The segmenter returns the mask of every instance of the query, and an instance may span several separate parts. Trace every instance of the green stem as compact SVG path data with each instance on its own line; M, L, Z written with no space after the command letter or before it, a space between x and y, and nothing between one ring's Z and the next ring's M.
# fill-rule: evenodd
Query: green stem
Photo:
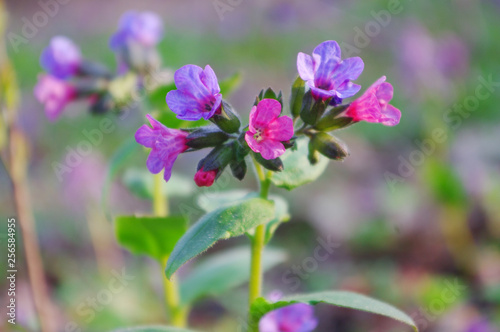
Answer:
M249 294L249 307L257 298L261 296L262 284L262 255L265 244L265 234L266 228L265 223L256 227L251 243L251 266L250 271ZM264 199L268 198L271 181L270 183L270 176L272 172L265 174L260 164L254 159L253 160L260 184L260 197Z
M187 310L181 306L180 302L179 289L176 279L173 276L170 281L166 277L163 272L163 280L165 295L165 299L172 326L185 327L187 322ZM168 201L163 189L163 177L161 173L154 176L153 199L153 209L155 216L168 216L169 212ZM160 262L162 270L165 267L168 260L168 255Z

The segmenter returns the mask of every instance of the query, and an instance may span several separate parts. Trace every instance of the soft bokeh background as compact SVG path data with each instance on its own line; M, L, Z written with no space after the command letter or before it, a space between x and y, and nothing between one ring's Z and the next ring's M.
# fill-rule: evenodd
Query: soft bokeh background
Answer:
M245 80L230 102L243 114L247 114L257 92L269 86L288 94L290 83L296 76L295 58L298 51L309 53L320 41L336 39L347 53L363 57L366 69L358 81L364 88L384 74L396 89L393 104L404 113L400 125L392 128L369 124L355 125L337 135L350 145L351 156L342 163L332 162L321 180L292 192L276 191L290 199L293 219L281 227L270 245L288 249L291 259L266 275L265 293L278 289L285 293L338 289L356 290L392 303L410 314L424 332L500 331L500 88L498 83L480 101L476 92L483 79L500 82L500 3L496 1L400 1L400 12L389 17L376 14L387 10L389 1L243 1L219 17L212 1L92 1L69 1L25 44L8 50L17 72L23 92L20 118L31 144L30 186L42 253L53 299L58 304L61 323L74 322L85 331L104 331L121 326L165 322L160 268L149 259L130 255L115 243L112 224L106 220L99 205L103 180L111 154L145 121L138 112L122 120L109 116L118 125L71 173L58 180L51 164L62 161L84 139L83 130L96 128L101 118L88 116L83 105L72 106L58 123L49 123L31 93L40 69L38 57L53 35L65 34L81 45L84 55L115 67L115 57L106 45L122 13L128 10L153 10L164 18L166 35L160 46L165 66L174 70L185 64L211 65L220 78L241 70ZM236 331L246 304L244 287L223 296L198 302L189 318L192 326L208 331ZM321 322L317 331L404 331L401 325L373 315L319 305L316 310ZM106 305L90 314L81 310L85 299L108 287L112 272L124 269L135 278ZM132 196L118 179L111 190L110 204L113 214L148 213L150 203ZM20 268L18 322L17 331L36 331L35 318L24 266ZM36 1L6 1L12 16L8 31L21 35L23 23L41 9ZM9 183L2 168L0 172L0 208L4 216L15 216ZM333 254L316 268L310 261L316 247L328 239L337 245ZM181 158L173 170L191 177L200 154ZM193 197L201 191L192 191L188 197L173 199L173 211L184 205L196 208ZM208 253L248 242L244 237L220 243ZM298 274L291 267L306 264L307 273L297 283L289 278ZM489 322L493 330L470 329L477 322ZM144 169L145 160L137 157L130 165ZM436 129L447 136L438 142L432 139ZM239 186L233 179L220 190ZM243 184L254 189L251 174ZM358 34L370 28L364 41ZM457 105L466 111L450 113ZM3 304L1 326L6 321Z

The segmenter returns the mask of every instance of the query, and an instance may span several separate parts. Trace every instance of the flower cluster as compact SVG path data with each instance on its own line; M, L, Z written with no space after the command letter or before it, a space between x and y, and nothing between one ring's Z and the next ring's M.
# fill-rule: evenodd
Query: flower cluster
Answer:
M232 108L227 102L223 101L217 77L211 67L207 65L204 69L195 65L187 65L176 71L174 78L177 89L167 93L166 101L170 109L176 114L177 118L188 121L207 120L213 124L195 129L173 130L162 126L150 116L147 116L153 127L143 126L137 131L136 139L139 144L152 149L147 164L149 170L154 173L158 173L160 164L165 170L165 180L168 180L173 165L179 153L207 148L212 148L211 152L198 163L198 169L194 177L195 183L199 186L211 186L227 166L231 168L233 175L242 181L247 170L245 158L250 152L265 167L274 169L272 161L278 159L285 151L285 143L290 141L293 136L293 120L287 116L280 116L282 109L281 103L277 99L265 98L257 101L250 114L250 123L246 132L241 126L241 121ZM152 158L156 162L149 162ZM168 144L163 143L168 139Z
M100 63L88 60L83 57L80 48L69 38L62 36L53 37L49 44L41 54L40 63L46 73L39 76L39 80L34 89L34 95L45 107L45 114L51 122L57 120L69 104L80 99L84 99L88 101L91 113L102 113L112 110L118 110L124 103L131 102L130 98L134 95L139 85L126 79L130 73L143 77L151 74L160 67L156 47L163 35L163 25L161 20L156 14L147 12L143 13L128 12L122 18L118 30L110 39L110 46L117 54L119 66L117 75ZM125 100L121 100L121 95L126 95ZM139 77L136 81L140 82Z
M360 121L379 123L390 126L396 125L400 118L400 111L390 104L393 92L392 84L385 82L385 76L378 80L360 97L349 104L342 105L343 99L354 96L362 87L352 83L362 73L364 66L363 61L357 57L342 60L339 45L334 41L326 41L316 47L311 56L299 52L297 59L298 78L292 87L291 116L283 115L282 93L277 94L271 89L261 92L250 112L248 126L244 127L233 109L223 98L216 74L209 64L204 68L194 65L185 65L176 71L174 77L176 89L169 91L166 96L166 102L169 108L179 119L187 121L209 120L212 124L194 129L172 130L160 125L155 119L147 116L153 127L141 126L136 136L138 143L152 149L147 165L151 172L158 173L161 168L165 169L165 179L168 180L174 162L180 153L206 148L212 148L209 154L199 162L194 180L198 186L211 186L228 165L234 176L240 180L244 178L247 167L245 159L249 154L264 167L272 171L283 171L283 164L280 158L288 148L293 147L296 139L301 135L309 137L309 160L313 165L321 155L340 161L348 155L346 146L328 132L348 126ZM293 129L300 120L303 124L299 130Z

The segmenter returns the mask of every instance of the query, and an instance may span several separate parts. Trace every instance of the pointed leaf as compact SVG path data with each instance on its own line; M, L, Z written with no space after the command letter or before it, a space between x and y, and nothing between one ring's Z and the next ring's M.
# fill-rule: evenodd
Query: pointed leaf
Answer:
M151 217L121 216L116 218L115 225L116 236L119 244L126 248L134 254L144 254L160 261L170 255L176 243L186 231L188 226L188 220L183 216Z
M251 255L250 254L250 248L245 247L241 247L212 255L194 267L190 272L187 278L182 281L180 288L181 300L183 305L188 305L197 299L207 295L212 296L220 294L240 285L249 280ZM265 271L285 261L287 256L284 251L270 248L266 248L263 255L262 267L264 272Z
M219 240L242 235L259 225L264 224L272 220L275 214L274 204L270 201L259 198L252 198L239 203L222 207L211 212L204 216L186 232L176 245L168 261L165 273L169 279L175 271L185 263L196 256L204 252Z
M296 303L304 303L314 305L320 303L324 303L346 308L349 308L381 315L397 320L412 327L414 331L418 331L416 324L407 314L390 305L375 299L356 293L344 291L327 291L315 293L295 295L286 297L275 303L269 303L263 298L259 298L252 304L250 313L251 317L251 325L256 326L261 318L267 313L276 309Z
M281 158L284 165L284 171L277 173L273 173L271 180L275 186L290 190L313 181L323 174L328 164L328 159L320 155L318 162L312 166L310 163L308 157L309 152L307 139L303 138L296 141L297 150L289 149L285 153Z

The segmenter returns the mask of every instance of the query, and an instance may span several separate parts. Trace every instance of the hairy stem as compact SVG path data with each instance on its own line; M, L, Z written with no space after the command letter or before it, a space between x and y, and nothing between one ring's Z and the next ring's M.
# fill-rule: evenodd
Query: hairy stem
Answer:
M262 255L265 244L265 237L266 225L263 224L256 227L251 243L251 264L250 271L249 294L249 308L257 298L261 296L263 274L262 273ZM260 197L267 200L270 187L270 179L271 171L265 174L260 164L253 159L256 171L259 179L260 187ZM250 316L248 320L252 320Z
M163 280L165 295L165 299L172 326L182 327L186 327L187 315L187 310L180 305L179 286L174 276L169 281L163 272ZM161 173L154 176L153 201L153 211L156 216L168 216L169 212L168 201L163 189L163 177ZM162 269L165 267L169 257L164 257L160 263Z

